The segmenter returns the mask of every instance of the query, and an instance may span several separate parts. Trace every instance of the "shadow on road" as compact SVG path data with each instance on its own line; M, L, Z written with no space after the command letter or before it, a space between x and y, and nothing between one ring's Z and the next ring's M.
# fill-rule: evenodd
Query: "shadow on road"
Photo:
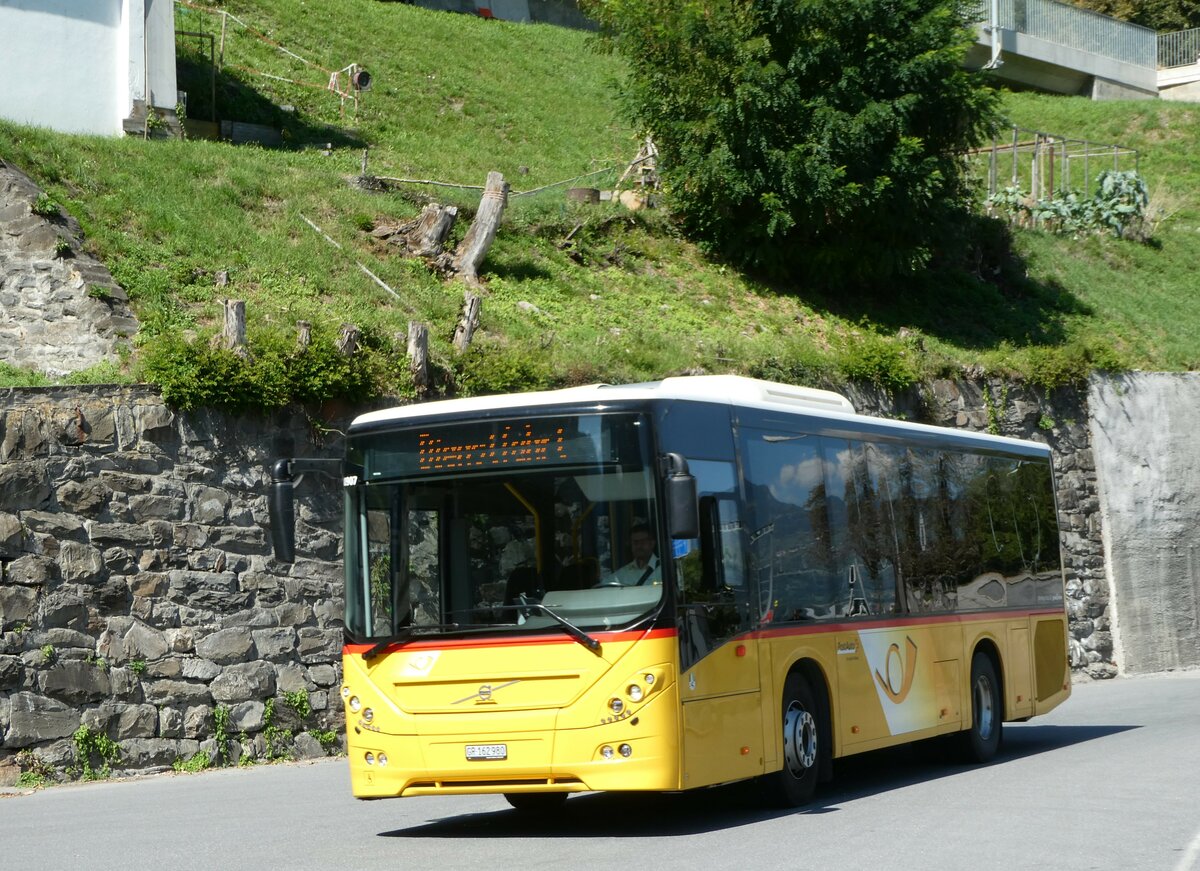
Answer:
M449 817L411 828L381 832L379 837L406 838L552 838L673 837L718 831L792 815L814 815L838 812L844 804L918 783L962 773L975 767L947 761L946 744L933 741L861 754L836 761L833 783L824 785L813 804L793 811L764 807L757 784L744 783L680 794L632 794L594 793L571 797L561 812L551 816L539 816L508 809ZM993 766L1124 732L1137 726L1089 726L1009 725L1005 727L1004 744Z

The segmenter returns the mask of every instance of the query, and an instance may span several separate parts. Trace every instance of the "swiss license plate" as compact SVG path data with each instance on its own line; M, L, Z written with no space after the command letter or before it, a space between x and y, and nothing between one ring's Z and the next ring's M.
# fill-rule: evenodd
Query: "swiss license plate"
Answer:
M494 760L503 760L507 758L507 744L474 744L465 746L465 753L467 761Z

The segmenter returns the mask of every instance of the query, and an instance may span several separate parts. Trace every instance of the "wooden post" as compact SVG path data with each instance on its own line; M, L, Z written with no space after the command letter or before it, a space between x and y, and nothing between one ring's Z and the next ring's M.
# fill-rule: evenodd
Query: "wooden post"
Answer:
M419 392L424 392L427 388L429 383L428 368L428 328L423 324L411 320L408 325L407 348L407 353L414 383Z
M240 356L246 356L246 335L245 302L241 300L224 299L222 303L224 314L224 323L222 335L222 344Z
M361 334L357 326L350 324L342 324L341 331L337 344L338 349L341 354L348 357L354 355L358 349Z
M220 43L219 62L218 60L219 68L223 70L223 63L228 13L228 12L222 11L222 21Z
M308 348L311 344L311 323L306 321L298 321L296 325L297 327L297 345L302 350Z
M368 149L364 149L362 153L360 173L360 177L366 177L367 173L368 159Z
M442 253L442 248L452 229L456 220L457 210L456 206L443 206L436 203L429 203L424 208L415 226L405 234L405 243L409 252L417 256L433 258Z
M495 237L506 204L509 187L501 173L493 171L488 174L485 187L475 219L456 251L453 264L454 270L468 282L474 284L477 280L477 270L482 263Z
M478 326L481 307L481 298L476 294L466 290L464 297L463 315L456 327L453 339L453 346L458 352L462 352L469 346L475 330Z

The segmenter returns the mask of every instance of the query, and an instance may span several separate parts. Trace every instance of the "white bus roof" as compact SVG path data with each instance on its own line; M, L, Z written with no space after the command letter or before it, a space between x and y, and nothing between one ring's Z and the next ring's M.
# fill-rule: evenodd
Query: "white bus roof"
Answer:
M773 411L807 413L821 418L872 421L903 432L946 432L945 428L894 420L857 415L851 402L839 393L732 375L671 376L660 381L621 385L596 384L556 390L440 400L395 407L363 414L353 421L352 428L377 426L443 415L463 416L505 409L526 411L540 407L568 404L596 404L599 408L610 402L658 400L693 400ZM1049 453L1048 445L964 430L953 430L955 434L983 445L1018 447L1027 450L1034 444Z

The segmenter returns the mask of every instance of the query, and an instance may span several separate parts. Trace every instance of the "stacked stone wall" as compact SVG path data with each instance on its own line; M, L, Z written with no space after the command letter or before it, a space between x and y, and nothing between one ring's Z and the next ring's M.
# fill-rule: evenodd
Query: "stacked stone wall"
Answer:
M283 456L341 456L341 440L318 437L303 417L244 418L174 412L149 388L96 387L0 391L0 780L34 764L81 770L76 734L103 735L120 749L113 771L161 771L201 753L217 757L217 711L228 715L229 759L323 754L316 735L345 728L338 692L343 631L339 531L342 504L336 484L309 475L298 492L298 560L290 566L273 561L267 534L266 494L271 460ZM1072 665L1082 674L1101 678L1115 674L1105 572L1084 395L1070 390L1047 397L998 382L940 381L898 398L858 390L851 398L860 411L1041 440L1054 448L1068 581ZM288 700L302 697L313 710L303 722Z
M236 763L240 757L313 756L325 754L330 731L341 741L340 664L342 609L336 526L342 515L338 493L318 481L306 482L300 525L305 557L288 567L270 557L265 498L269 461L276 456L340 454L341 444L315 446L303 418L246 419L176 414L149 388L54 389L8 390L0 393L0 770L33 765L82 770L75 736L103 735L120 749L109 765L114 772L161 770L202 753ZM229 717L222 731L216 725L218 708ZM230 739L223 749L216 746L220 730Z

